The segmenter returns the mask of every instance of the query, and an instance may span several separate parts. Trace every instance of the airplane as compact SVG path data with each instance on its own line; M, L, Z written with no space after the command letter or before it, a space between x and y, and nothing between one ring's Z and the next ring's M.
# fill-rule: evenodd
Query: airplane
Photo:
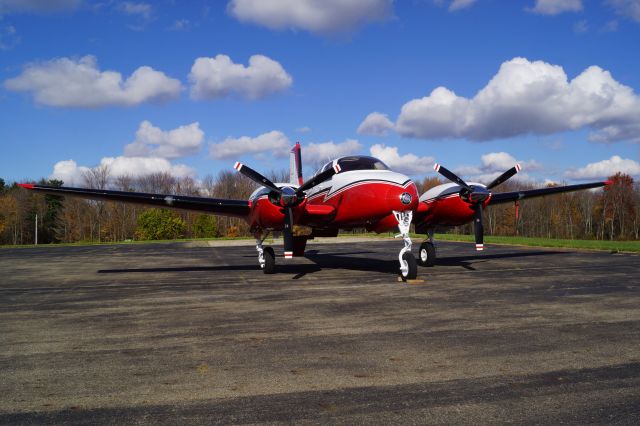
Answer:
M405 281L417 278L417 265L433 266L436 257L432 230L437 226L459 225L474 220L477 249L483 249L482 209L487 205L562 192L600 187L609 183L603 182L493 194L489 191L521 170L516 165L486 186L478 183L467 183L446 168L437 164L434 169L453 182L435 187L419 196L416 185L408 176L393 171L381 160L368 156L345 156L328 162L308 180L303 181L300 143L296 143L290 154L290 183L275 183L243 163L235 162L234 169L260 185L247 200L221 199L164 194L156 194L42 185L25 183L18 185L24 188L53 195L71 196L96 200L115 201L202 212L245 219L255 239L259 265L265 274L275 273L275 251L262 243L274 231L282 231L285 259L303 256L307 241L316 237L336 237L341 229L363 228L378 233L398 231L403 243L398 255L400 277ZM418 261L412 253L412 242L409 232L413 222L418 233L428 234L428 239L420 245Z

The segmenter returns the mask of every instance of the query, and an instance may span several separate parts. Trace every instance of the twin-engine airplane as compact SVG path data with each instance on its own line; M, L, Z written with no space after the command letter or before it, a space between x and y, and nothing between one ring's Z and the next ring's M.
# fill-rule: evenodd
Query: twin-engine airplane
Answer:
M520 169L519 164L507 171L486 186L479 183L467 183L443 166L435 164L435 170L453 182L434 187L419 197L416 186L408 176L392 171L380 160L366 156L351 156L339 158L327 163L310 179L303 182L300 146L298 142L291 151L290 183L274 183L256 171L241 163L236 163L234 169L261 185L247 200L238 200L64 187L57 187L33 184L18 184L24 188L55 195L72 196L91 199L127 202L169 208L192 210L214 214L242 218L246 220L255 238L260 268L267 274L275 272L275 252L262 244L271 231L282 231L285 259L304 255L307 240L317 237L336 237L340 229L364 228L379 233L398 230L404 244L398 255L400 276L405 280L417 278L417 263L423 266L433 266L436 258L432 232L436 226L454 226L474 221L477 250L483 250L482 210L488 205L516 201L526 198L605 186L608 181L524 191L491 194L490 190L516 174ZM417 233L428 234L428 239L420 246L418 262L411 251L413 245L408 231L413 222Z

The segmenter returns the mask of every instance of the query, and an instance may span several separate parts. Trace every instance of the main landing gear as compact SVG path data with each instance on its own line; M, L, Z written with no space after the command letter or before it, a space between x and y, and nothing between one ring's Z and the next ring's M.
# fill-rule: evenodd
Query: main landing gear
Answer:
M436 252L435 247L433 241L433 231L429 231L428 235L429 239L421 244L419 251L418 264L425 267L431 267L435 265L436 256Z
M411 252L412 242L409 235L410 226L412 219L412 210L399 212L395 211L393 212L395 217L398 222L398 226L400 234L396 235L396 238L403 237L404 246L399 255L400 268L399 273L403 281L412 280L417 277L417 264L415 258Z
M274 250L270 247L263 247L263 243L269 234L267 233L263 235L257 234L255 235L256 241L256 247L258 254L258 258L260 267L265 274L273 274L275 271L275 257Z
M258 253L258 259L260 267L266 275L275 273L275 254L273 248L263 245L264 240L269 236L269 232L267 232L263 235L259 233L254 234L256 241L256 249ZM304 256L307 240L310 239L306 236L293 236L293 256L296 257Z

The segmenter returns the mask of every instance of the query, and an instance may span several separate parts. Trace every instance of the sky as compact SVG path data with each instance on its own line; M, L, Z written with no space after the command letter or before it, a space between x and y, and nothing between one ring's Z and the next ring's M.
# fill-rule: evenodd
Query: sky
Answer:
M9 182L43 178L60 178L68 185L82 185L82 174L92 167L107 166L113 176L165 171L199 180L241 161L264 173L288 168L288 151L299 140L307 178L328 159L351 154L372 155L416 179L434 176L434 161L461 174L466 180L486 182L519 162L524 169L518 176L522 181L574 183L602 179L619 171L640 179L640 0L209 0L144 2L109 0L0 0L0 176Z

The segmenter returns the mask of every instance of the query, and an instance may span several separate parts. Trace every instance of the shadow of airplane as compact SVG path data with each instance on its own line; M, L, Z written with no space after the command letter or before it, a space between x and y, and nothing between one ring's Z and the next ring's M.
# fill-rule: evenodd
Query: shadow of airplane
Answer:
M370 257L360 257L355 255L369 254L374 252L369 251L324 253L314 250L308 250L304 256L314 264L293 264L279 263L276 268L276 272L294 274L293 279L299 279L308 274L317 272L323 269L340 269L356 271L367 271L392 274L397 274L398 262L395 258L385 260L377 259L373 261ZM126 273L157 273L190 272L243 271L259 271L258 264L252 264L208 266L159 267L155 268L133 268L101 269L96 272L103 274ZM532 251L521 253L503 253L447 257L438 257L437 261L435 266L460 267L469 270L475 271L473 264L488 262L492 259L502 259L553 255L563 253L558 251Z

